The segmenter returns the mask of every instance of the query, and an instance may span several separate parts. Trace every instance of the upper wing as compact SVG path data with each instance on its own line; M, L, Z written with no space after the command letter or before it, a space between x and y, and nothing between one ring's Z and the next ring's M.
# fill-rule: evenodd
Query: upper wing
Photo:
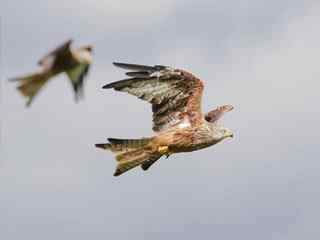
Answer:
M54 64L58 62L62 59L64 59L67 57L69 58L71 55L71 49L70 47L72 43L72 41L70 38L69 40L65 42L49 53L39 60L38 64L45 68L51 68L53 65ZM60 61L63 62L63 61L64 60Z
M130 70L132 71L125 73L132 78L111 83L104 86L103 88L112 88L118 91L127 92L151 103L152 104L153 118L153 130L157 132L162 131L177 124L182 121L187 120L190 125L196 124L203 119L201 111L201 100L203 89L203 85L202 81L191 74L183 70L175 69L165 66L158 65L154 66L148 66L132 64L118 63L114 63L115 66Z
M222 117L225 113L230 111L233 110L233 106L229 105L225 105L221 106L212 111L208 112L205 116L205 119L209 122L215 122Z

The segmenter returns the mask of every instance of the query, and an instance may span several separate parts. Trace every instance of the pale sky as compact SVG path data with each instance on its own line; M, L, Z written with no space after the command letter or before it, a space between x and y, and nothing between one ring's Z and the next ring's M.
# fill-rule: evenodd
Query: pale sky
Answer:
M2 0L0 6L1 20L1 94L0 231L1 239L9 240L28 239L38 240L133 239L203 239L316 240L320 238L319 217L320 122L320 70L319 66L320 46L320 1L268 0L184 1L180 0L148 1L75 0L63 1L30 0L26 2ZM148 171L144 172L138 168L116 178L112 176L116 163L112 154L95 148L94 143L105 141L107 137L130 138L151 136L151 110L148 104L126 94L100 89L104 84L124 78L123 72L111 65L114 60L144 64L162 64L189 70L203 79L206 85L203 101L204 112L223 104L232 104L236 108L221 120L221 124L233 130L236 137L201 151L175 155L167 159L163 158ZM85 100L76 104L73 100L73 92L65 76L52 79L27 110L24 106L25 101L7 78L37 70L36 62L43 55L71 36L75 41L75 46L95 44L94 62L85 86Z

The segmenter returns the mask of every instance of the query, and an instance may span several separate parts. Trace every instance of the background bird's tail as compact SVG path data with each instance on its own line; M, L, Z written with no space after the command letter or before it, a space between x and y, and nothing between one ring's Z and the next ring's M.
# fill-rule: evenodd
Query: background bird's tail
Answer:
M116 159L118 163L114 176L118 176L127 171L137 166L141 165L142 169L146 170L162 156L155 148L151 146L153 138L131 139L120 139L108 138L109 143L96 144L95 146L99 148L110 150L116 154Z
M51 76L50 72L46 71L40 71L42 72L37 72L32 74L16 78L10 79L12 81L19 81L20 83L18 87L17 88L23 96L27 97L28 99L26 103L26 106L30 106L31 103L33 99L39 91L45 84L49 79Z

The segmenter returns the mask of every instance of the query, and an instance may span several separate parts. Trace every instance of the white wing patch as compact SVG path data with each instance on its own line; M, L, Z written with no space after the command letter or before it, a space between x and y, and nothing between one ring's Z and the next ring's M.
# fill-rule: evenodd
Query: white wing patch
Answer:
M182 129L185 128L192 126L191 125L189 121L187 120L186 120L182 121L182 122L178 124L178 128Z

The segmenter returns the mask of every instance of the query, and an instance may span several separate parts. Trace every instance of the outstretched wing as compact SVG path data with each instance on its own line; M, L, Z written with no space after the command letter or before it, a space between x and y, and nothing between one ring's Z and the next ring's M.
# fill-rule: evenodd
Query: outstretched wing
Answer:
M51 68L54 64L63 65L66 59L69 59L71 56L71 49L70 47L72 43L72 40L70 39L65 42L49 53L39 60L38 64L43 67L46 68Z
M201 111L201 100L203 89L203 82L190 73L183 70L175 69L170 67L158 65L154 66L149 66L133 64L119 63L114 63L115 66L130 70L130 72L125 73L132 78L130 78L105 85L103 88L112 88L118 91L126 92L151 103L152 104L153 118L153 130L157 132L165 130L184 121L188 125L197 125L203 118Z
M229 105L222 105L224 106L220 106L214 110L209 112L205 115L205 119L209 122L215 122L222 117L225 113L230 111L233 110L233 106Z
M89 71L90 65L91 64L84 63L80 63L66 72L72 84L73 89L75 94L75 101L77 101L81 98L83 98L84 93L83 89L84 81Z

